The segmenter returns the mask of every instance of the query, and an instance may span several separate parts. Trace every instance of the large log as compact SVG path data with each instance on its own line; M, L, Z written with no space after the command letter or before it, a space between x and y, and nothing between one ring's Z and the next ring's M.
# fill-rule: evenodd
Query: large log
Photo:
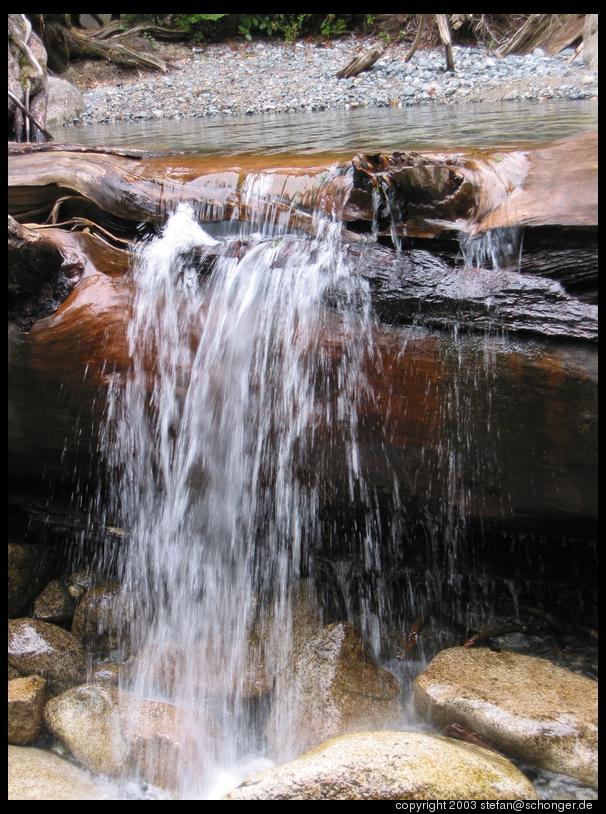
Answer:
M258 168L227 166L207 157L172 157L136 160L121 153L108 157L92 148L83 155L66 150L40 151L9 155L9 213L19 220L50 210L57 199L68 191L82 196L113 216L133 221L160 222L183 200L195 203L201 222L234 218L245 220L258 212L259 204L273 205L294 221L306 222L321 196L326 207L335 204L347 222L363 221L370 225L377 218L373 190L384 196L383 209L395 220L394 229L409 237L435 236L447 231L477 233L501 227L558 225L586 227L597 225L597 133L589 133L540 149L441 154L395 153L391 155L357 155L353 160L354 184L347 194L347 163L327 187L329 166L267 169L263 190L256 189L251 202L246 196L250 191L246 181Z
M79 282L55 314L36 321L28 332L12 327L9 341L11 477L25 488L43 488L49 481L70 493L99 480L98 430L110 375L123 380L129 369L126 336L131 300L128 245L102 230L133 236L139 225L161 223L183 199L192 202L201 222L265 218L270 213L294 231L313 231L313 211L322 206L369 230L374 219L373 190L381 189L396 216L395 229L431 242L462 230L475 231L523 222L585 230L596 222L593 203L573 208L564 192L576 182L573 171L562 171L550 191L555 207L540 201L540 181L565 153L562 144L545 150L448 156L413 154L355 158L352 188L347 164L339 172L310 163L295 170L273 166L257 184L257 167L234 168L213 158L178 156L155 158L62 150L34 150L9 157L9 209L18 221L50 220L52 228L36 227L55 247L78 270ZM373 397L364 404L360 418L360 454L376 495L389 501L395 476L401 485L402 503L420 514L447 516L450 503L461 513L482 523L489 519L502 524L514 518L532 528L556 527L563 518L591 522L595 513L595 349L584 345L560 347L491 336L467 337L397 327L403 321L450 328L461 324L485 332L512 330L565 338L596 339L596 309L567 296L557 284L515 273L457 269L420 252L396 254L378 246L365 246L352 240L348 249L354 265L370 282L375 310L386 325L376 327L377 357L369 368ZM334 456L325 460L323 504L348 503L337 445ZM568 156L589 154L579 181L581 189L594 183L593 137L570 141ZM326 319L317 325L321 343L337 360L344 347L337 320ZM81 227L87 217L92 232L68 232L57 223ZM35 288L36 274L23 270L25 285ZM212 270L212 262L201 256L201 272ZM319 426L318 439L330 430Z
M595 515L596 351L590 346L554 346L490 335L475 338L427 332L422 329L378 326L375 332L376 355L368 367L372 396L362 404L360 419L360 449L363 465L375 493L388 500L393 491L394 473L401 486L403 504L416 513L446 511L444 501L453 500L470 519L506 523L523 520L528 528L554 526L563 518L589 521ZM125 271L127 256L91 235L63 233L85 253L89 261L77 286L55 314L37 321L29 332L12 331L9 342L10 468L12 483L30 491L49 483L68 492L99 481L98 430L110 377L124 379L130 367L126 337L132 291ZM348 500L338 443L325 445L335 453L320 465L326 468L322 498L327 505ZM327 318L318 324L322 345L337 361L344 347L338 319ZM392 269L388 268L377 288L393 285ZM320 424L316 431L320 443L331 429ZM423 288L426 268L420 276L415 285ZM555 491L553 473L558 473Z
M413 251L401 254L376 244L350 244L346 250L349 262L356 272L370 282L373 308L380 321L397 324L420 324L445 328L457 327L481 332L504 331L542 336L597 341L597 306L581 302L565 293L560 284L542 278L502 271L454 268L426 251ZM75 233L56 228L25 228L9 217L9 292L15 295L21 291L22 311L33 322L31 315L39 317L58 308L57 294L44 311L40 295L45 280L62 272L60 279L64 286L62 300L81 276L90 277L90 268L117 276L122 275L133 259L128 249L109 244L104 231ZM226 241L212 247L202 247L192 253L192 261L198 265L201 274L211 273L217 258L223 254L241 257L248 248L244 241ZM283 238L273 264L284 264L299 243L297 239ZM20 311L14 303L9 316L16 320Z

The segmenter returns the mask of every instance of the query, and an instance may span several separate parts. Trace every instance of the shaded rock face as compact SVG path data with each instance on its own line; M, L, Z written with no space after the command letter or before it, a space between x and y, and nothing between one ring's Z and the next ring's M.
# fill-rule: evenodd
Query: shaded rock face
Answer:
M72 633L86 646L99 653L108 654L114 649L118 648L121 643L121 621L122 615L119 608L120 594L119 583L109 582L94 587L87 591L77 608L74 614L72 625Z
M399 701L400 686L392 674L378 667L365 650L360 636L350 624L340 622L326 626L320 632L300 643L290 662L277 677L274 702L268 721L266 732L270 754L283 756L295 754L335 736L357 729L379 728L396 725L401 713ZM286 721L288 732L284 731Z
M33 611L33 618L52 623L63 623L69 621L72 617L74 612L75 602L64 585L57 580L53 580L46 587L34 602Z
M586 14L583 35L583 58L589 67L596 71L598 70L598 14Z
M84 96L77 88L66 80L53 77L48 77L48 99L46 119L46 127L51 133L67 124L69 124L85 110Z
M8 19L8 34L9 38L8 59L8 89L23 105L26 100L26 94L29 94L29 109L36 119L42 123L46 98L47 76L47 57L45 48L39 37L31 31L31 26L21 14L9 14ZM26 132L24 114L9 96L8 100L9 140L35 140L39 131L30 124ZM27 42L28 53L19 45Z
M157 701L142 701L114 687L87 683L50 700L44 711L44 721L49 730L65 744L75 758L91 771L116 776L126 773L138 775L142 780L164 788L173 788L177 781L177 769L193 756L191 745L184 742L185 727L178 707Z
M533 786L523 774L506 759L490 751L437 736L401 731L356 733L333 739L291 762L268 770L247 780L223 799L248 800L283 800L290 799L313 800L329 799L333 800L472 799L537 799Z
M30 743L38 737L41 725L44 706L47 699L47 681L39 676L33 676L22 678L16 678L8 682L8 744L25 745Z
M50 694L55 695L63 692L70 687L82 683L85 678L85 654L83 648L73 635L59 627L43 622L26 618L9 620L8 627L8 664L24 675L38 675L48 680Z
M95 784L85 772L53 753L34 748L8 746L8 800L96 800L109 799L107 792L99 785Z
M48 578L48 571L49 561L48 550L44 545L13 543L8 543L8 617L15 617L26 611Z
M461 648L442 651L415 681L414 698L417 709L439 726L454 722L474 730L504 752L547 770L567 775L591 786L597 786L597 682L556 666L544 659L507 652L494 652L486 648Z

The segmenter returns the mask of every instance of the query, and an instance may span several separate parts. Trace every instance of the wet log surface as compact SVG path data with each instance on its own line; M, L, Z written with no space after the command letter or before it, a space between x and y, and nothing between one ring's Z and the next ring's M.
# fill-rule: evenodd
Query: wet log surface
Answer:
M595 182L591 156L577 178L579 190L567 199L562 192L572 181L573 164L550 189L555 208L540 190L540 180L562 152L558 146L539 151L536 163L530 151L474 156L403 156L354 159L354 187L350 192L346 167L331 176L326 166L272 169L264 189L264 205L296 232L311 232L311 213L318 205L340 209L346 222L368 232L374 219L373 190L379 189L415 250L401 253L345 235L352 264L369 282L378 322L375 339L377 355L367 366L373 397L364 404L360 418L360 456L379 503L392 501L394 472L400 485L401 501L411 516L439 518L445 530L454 512L472 527L516 528L562 536L564 527L592 528L596 511L596 367L597 307L570 296L541 270L586 296L597 277L593 198L577 208L577 198ZM98 431L110 377L124 378L129 370L126 336L131 300L128 239L164 220L180 201L191 200L202 223L251 219L260 205L243 194L248 171L189 157L155 158L138 153L64 150L44 147L32 150L14 149L9 159L9 210L15 219L8 229L18 255L9 274L16 304L9 336L9 460L13 487L31 491L53 488L67 495L99 481ZM535 249L522 257L522 273L455 268L450 255L457 231L532 222L524 241ZM335 517L336 507L351 512L337 444L333 456L319 456L309 470L323 473L322 510ZM62 305L49 316L24 302L54 274L64 274L76 269L78 280ZM343 341L336 315L317 326L325 346L338 361ZM495 335L504 331L559 339L559 343ZM213 271L213 253L198 256L201 277ZM550 252L554 229L567 230L555 255ZM586 248L580 260L574 261L570 235ZM318 441L327 440L328 428L317 427ZM380 231L390 232L382 214L378 213ZM479 333L457 336L457 326ZM591 151L591 138L575 149ZM44 247L32 254L25 245Z
M368 370L373 398L364 404L359 424L362 461L378 494L391 495L394 471L407 497L405 505L435 512L456 483L461 492L448 499L462 501L469 518L523 518L529 525L551 523L561 515L590 519L595 514L597 354L587 343L555 346L536 341L511 340L496 336L459 336L413 328L377 326L375 340L378 356L369 361ZM13 482L27 487L51 479L71 489L75 480L98 482L97 430L110 377L125 377L129 368L126 338L131 294L127 277L106 275L91 267L62 307L54 315L37 321L29 332L13 330L9 343L10 465ZM329 503L344 501L339 485L346 482L337 453L327 462L325 500ZM324 344L337 361L342 349L339 321L330 317L318 327ZM316 430L321 440L324 431L320 425Z
M341 167L343 176L353 166L354 185L343 201L342 185L325 187L327 167L268 171L267 202L278 196L281 205L293 215L313 210L318 194L343 204L344 221L372 223L376 215L373 190L382 196L382 216L395 216L397 230L410 237L432 237L449 230L466 231L474 234L491 229L523 225L597 226L597 133L588 133L540 149L488 151L454 154L395 153L391 155L359 155ZM180 200L194 203L202 221L216 219L216 207L224 207L223 217L232 217L237 206L236 217L245 221L251 214L240 194L247 171L236 166L216 173L206 158L184 160L181 168L177 159L152 160L152 155L135 151L88 148L82 153L63 144L26 151L16 147L9 151L9 213L19 221L34 211L50 207L66 189L83 196L114 216L155 222L162 221Z

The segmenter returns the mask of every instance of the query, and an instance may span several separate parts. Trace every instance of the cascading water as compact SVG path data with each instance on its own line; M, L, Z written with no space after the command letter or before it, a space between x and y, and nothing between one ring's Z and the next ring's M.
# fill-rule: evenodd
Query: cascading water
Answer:
M168 700L184 712L182 740L188 745L178 764L177 796L192 799L217 793L216 781L224 771L262 751L246 689L251 674L263 667L272 676L286 657L291 641L290 596L300 577L313 571L313 549L319 535L318 506L323 454L341 450L340 466L352 499L364 500L365 488L357 448L358 405L365 392L365 363L373 351L368 286L349 267L340 246L341 226L324 203L314 212L314 237L305 240L254 238L240 260L222 251L210 277L201 279L190 250L216 242L199 227L189 206L180 205L159 236L141 247L133 274L135 289L128 339L133 368L125 386L110 391L106 446L115 478L114 509L128 535L118 562L131 648L139 651L129 688L138 698ZM288 725L289 707L278 691L272 702L278 707L278 742L284 760L297 748ZM322 328L328 320L339 325L340 348L331 347ZM377 564L372 539L367 533L360 556L370 567ZM263 653L256 644L256 626L265 621Z
M471 236L462 232L459 240L466 268L482 268L498 270L520 271L523 237L523 227L515 226L488 230L478 235Z

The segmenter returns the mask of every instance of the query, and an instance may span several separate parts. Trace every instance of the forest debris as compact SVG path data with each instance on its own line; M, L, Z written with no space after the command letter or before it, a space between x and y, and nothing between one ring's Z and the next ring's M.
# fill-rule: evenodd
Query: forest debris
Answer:
M384 53L388 46L375 47L367 51L359 53L342 69L336 73L336 78L352 78L365 71L369 70L379 59Z
M548 54L556 54L572 44L582 37L585 14L531 14L519 28L503 43L498 47L498 55L505 56L512 53L521 54L531 53L535 48L540 47Z
M519 624L515 624L513 625L506 625L499 627L481 630L468 639L463 643L463 647L472 647L478 644L499 636L520 632L524 633L528 632L526 626Z
M398 660L402 660L415 648L418 642L418 638L425 625L431 616L428 612L427 614L417 616L413 624L406 633L404 639L405 642L404 647L394 656Z

